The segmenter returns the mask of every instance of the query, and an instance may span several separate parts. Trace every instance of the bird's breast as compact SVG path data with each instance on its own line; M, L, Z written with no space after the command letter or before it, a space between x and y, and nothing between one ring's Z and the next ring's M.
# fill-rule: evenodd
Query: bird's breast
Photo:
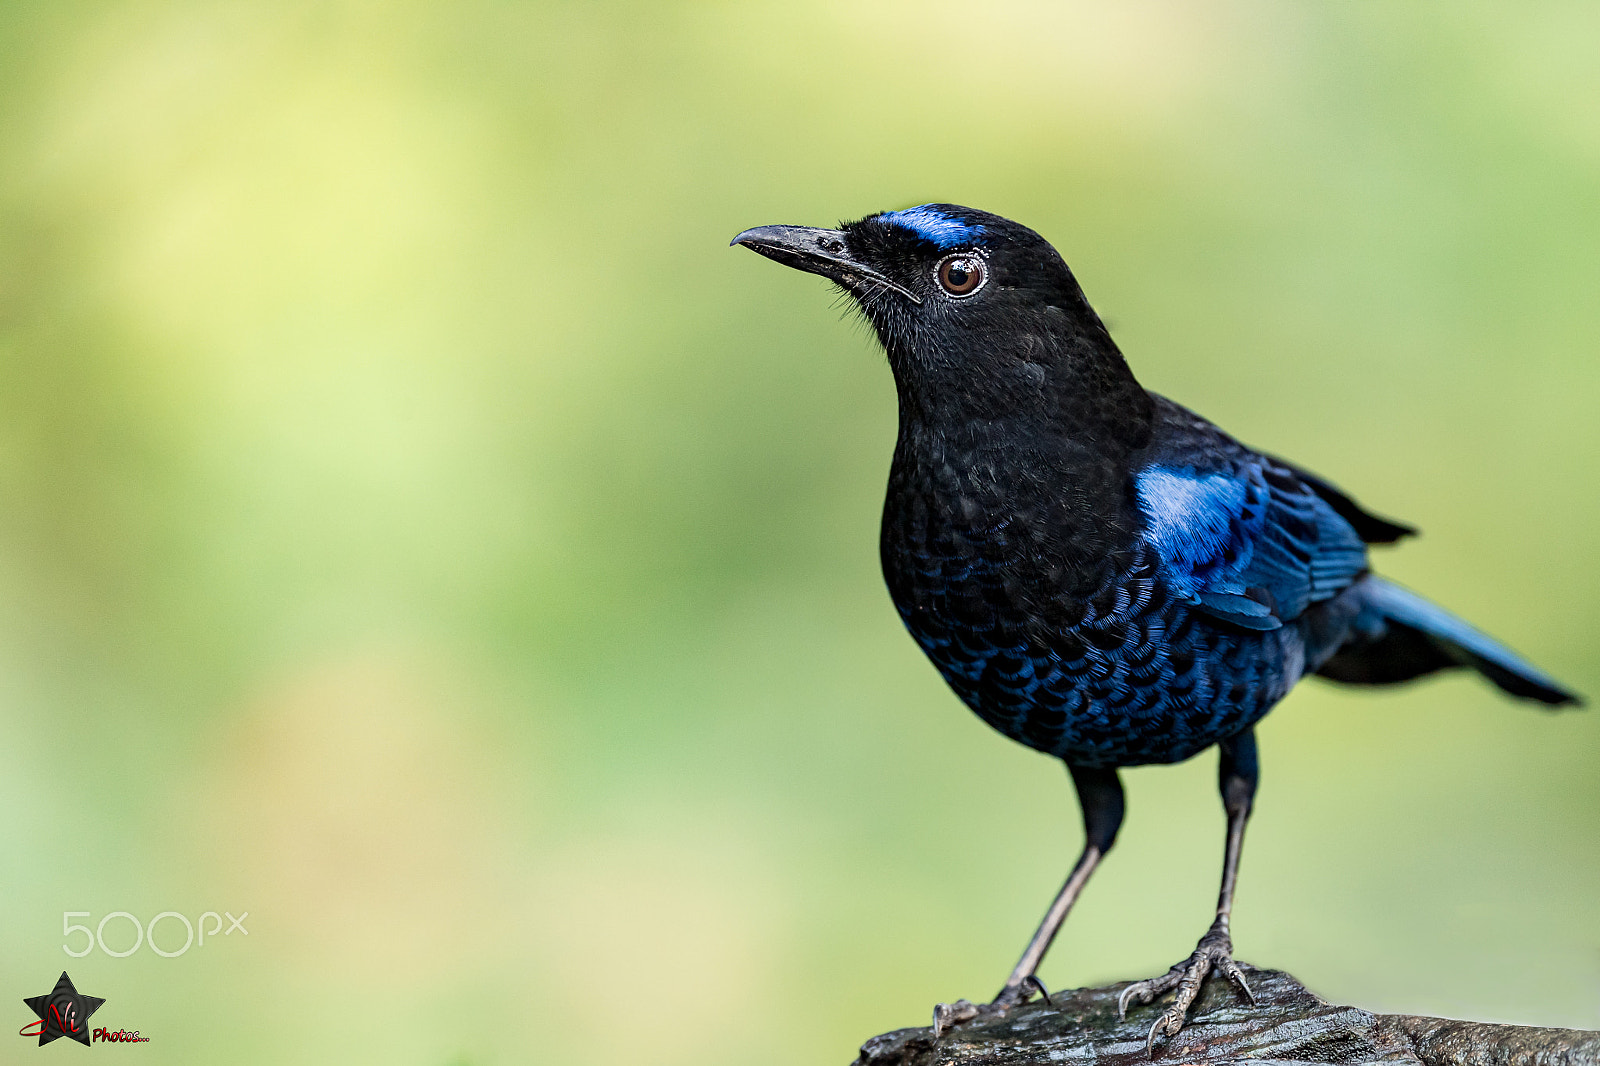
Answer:
M886 581L898 609L912 626L917 618L939 625L983 630L997 626L1045 627L1057 631L1078 625L1094 601L1130 565L1129 544L1118 521L1080 506L1084 494L1042 486L1040 480L991 461L961 465L943 462L923 465L898 464L891 476L881 532L881 558Z

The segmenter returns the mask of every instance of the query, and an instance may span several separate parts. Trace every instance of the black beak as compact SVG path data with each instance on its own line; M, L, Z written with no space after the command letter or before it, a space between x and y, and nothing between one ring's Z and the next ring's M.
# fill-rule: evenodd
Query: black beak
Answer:
M746 246L761 255L793 268L821 275L858 294L876 287L891 289L917 304L923 303L918 295L850 255L845 233L837 230L807 227L774 225L752 228L737 235L729 244Z

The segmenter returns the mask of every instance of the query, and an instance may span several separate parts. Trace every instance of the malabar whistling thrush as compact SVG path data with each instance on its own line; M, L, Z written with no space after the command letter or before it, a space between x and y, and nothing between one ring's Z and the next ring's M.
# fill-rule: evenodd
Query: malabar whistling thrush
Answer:
M885 348L899 394L899 429L881 527L881 561L890 594L909 632L962 700L995 730L1065 762L1080 798L1087 839L1081 855L990 1009L1004 1010L1028 997L1043 955L1092 872L1114 842L1124 812L1118 767L1183 761L1216 744L1227 829L1222 884L1215 919L1187 960L1124 991L1120 1008L1176 992L1148 1035L1175 1035L1209 973L1222 973L1248 998L1246 978L1232 959L1229 918L1242 840L1259 774L1253 727L1302 677L1313 674L1353 684L1388 684L1455 667L1470 667L1513 696L1559 706L1577 697L1502 645L1440 608L1369 570L1366 546L1394 542L1414 530L1369 513L1332 483L1289 462L1244 446L1201 416L1142 388L1059 254L1034 231L998 216L950 204L882 213L833 229L770 225L745 231L732 241L781 263L828 278L853 298ZM935 1029L974 1012L940 1005Z

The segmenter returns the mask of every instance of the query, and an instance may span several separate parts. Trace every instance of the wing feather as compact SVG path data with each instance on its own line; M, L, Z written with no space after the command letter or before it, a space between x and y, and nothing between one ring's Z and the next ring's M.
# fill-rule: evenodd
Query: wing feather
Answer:
M1289 469L1264 456L1242 450L1209 469L1159 462L1145 466L1136 476L1137 499L1146 524L1143 534L1162 560L1169 579L1180 594L1210 616L1245 628L1269 630L1298 617L1310 606L1334 596L1367 571L1366 548L1360 533L1320 494Z

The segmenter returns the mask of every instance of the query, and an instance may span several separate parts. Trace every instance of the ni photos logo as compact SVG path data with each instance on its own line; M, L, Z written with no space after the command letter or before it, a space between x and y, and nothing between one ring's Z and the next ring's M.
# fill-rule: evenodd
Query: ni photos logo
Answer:
M63 972L52 991L39 996L24 998L23 1002L35 1013L36 1019L18 1031L20 1036L27 1037L37 1036L40 1047L62 1037L73 1039L87 1046L91 1044L90 1017L105 1004L106 999L78 992L67 972ZM113 1033L103 1026L92 1030L92 1041L128 1043L140 1043L150 1041L136 1031L119 1030Z

